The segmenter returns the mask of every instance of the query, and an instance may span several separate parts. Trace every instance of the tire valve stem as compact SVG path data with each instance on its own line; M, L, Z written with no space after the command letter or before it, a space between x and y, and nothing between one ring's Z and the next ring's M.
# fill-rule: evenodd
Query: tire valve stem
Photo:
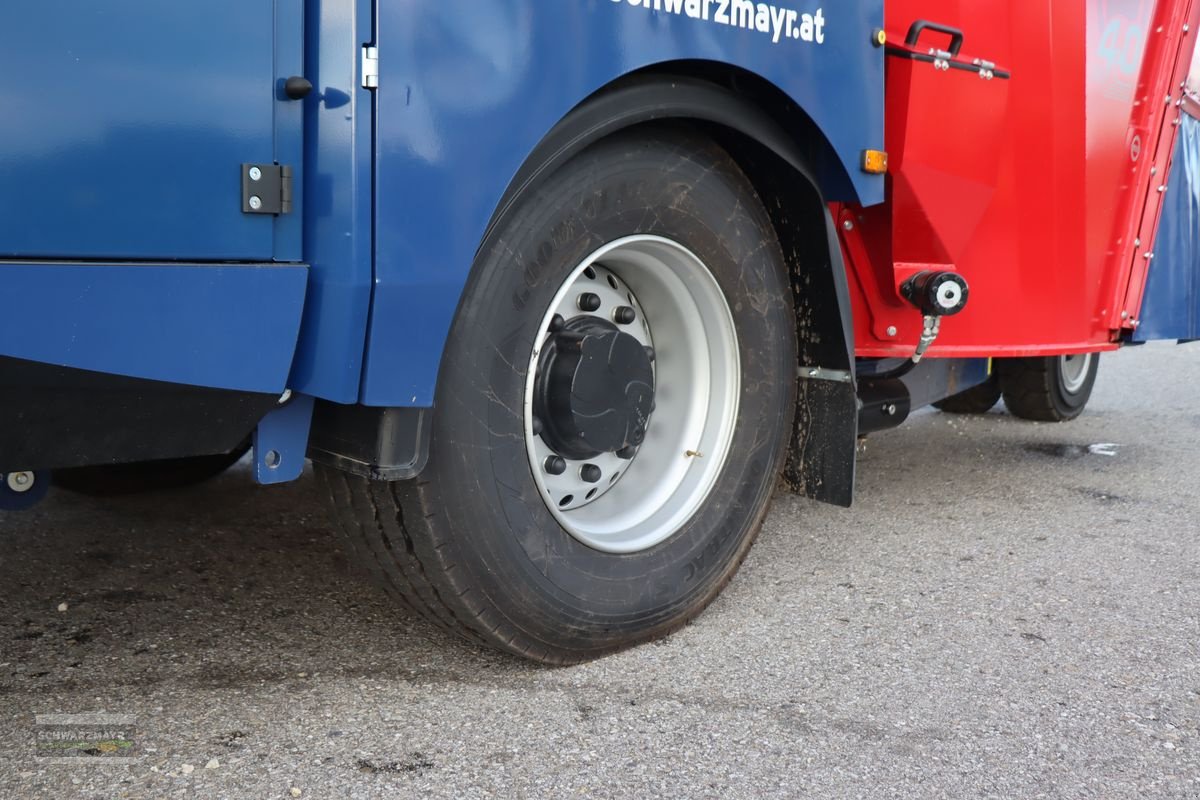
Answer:
M685 456L689 458L701 458L704 456L700 451L690 450L685 451Z

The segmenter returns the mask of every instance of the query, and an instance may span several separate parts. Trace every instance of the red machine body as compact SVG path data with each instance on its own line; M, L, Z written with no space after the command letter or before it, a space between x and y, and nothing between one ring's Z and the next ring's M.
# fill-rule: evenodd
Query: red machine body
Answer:
M1200 27L1200 4L1185 0L1090 0L1082 2L983 0L890 0L887 4L887 149L889 153L889 203L873 208L834 205L850 277L859 357L905 357L911 355L922 330L921 316L899 296L899 284L926 268L957 271L971 284L971 301L963 312L946 322L928 355L948 357L1032 356L1112 349L1137 323L1180 112L1178 105ZM913 27L920 19L938 24Z

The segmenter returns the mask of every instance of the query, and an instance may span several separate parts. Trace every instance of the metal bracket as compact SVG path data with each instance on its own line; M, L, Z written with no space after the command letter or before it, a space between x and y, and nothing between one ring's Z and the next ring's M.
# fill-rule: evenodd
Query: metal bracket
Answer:
M249 214L286 214L292 212L293 196L293 172L290 166L271 164L242 164L242 212Z
M803 366L798 369L798 376L800 379L829 381L841 383L852 383L853 377L849 371L828 369L820 367L807 367Z
M300 477L304 467L315 398L305 395L292 395L285 391L280 407L265 416L260 422L253 435L253 445L256 481L260 484L267 485L291 481Z
M363 88L370 89L378 88L379 82L378 47L366 45L362 47L361 64L361 84Z

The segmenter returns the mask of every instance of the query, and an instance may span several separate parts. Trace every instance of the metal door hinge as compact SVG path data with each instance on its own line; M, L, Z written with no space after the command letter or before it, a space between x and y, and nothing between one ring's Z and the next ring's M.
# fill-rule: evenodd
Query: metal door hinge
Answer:
M242 212L250 214L286 214L292 212L293 198L293 172L291 166L270 164L242 164Z
M374 89L378 87L379 77L378 48L374 46L365 45L362 47L361 68L361 84L363 88Z

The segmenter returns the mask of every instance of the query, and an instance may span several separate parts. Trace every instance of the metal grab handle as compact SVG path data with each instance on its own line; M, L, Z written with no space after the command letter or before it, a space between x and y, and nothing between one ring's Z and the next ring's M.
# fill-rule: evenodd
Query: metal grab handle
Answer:
M957 56L963 44L964 36L963 32L959 29L946 25L925 20L918 20L912 23L905 40L905 44L910 47L916 46L922 32L928 29L937 32L945 34L951 37L950 45L948 51L952 57Z

